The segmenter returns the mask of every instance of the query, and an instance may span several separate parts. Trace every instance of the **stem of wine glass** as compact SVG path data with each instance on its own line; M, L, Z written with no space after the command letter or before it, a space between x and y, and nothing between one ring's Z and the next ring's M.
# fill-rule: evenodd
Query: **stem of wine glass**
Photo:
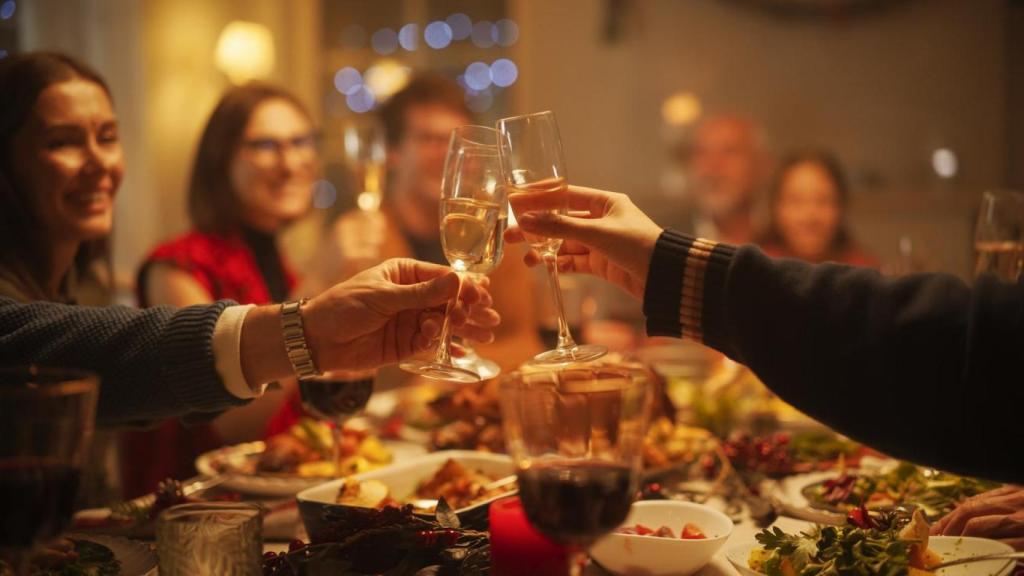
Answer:
M458 342L465 352L465 356L470 356L474 354L474 349L471 344L470 341L464 338L458 338ZM473 272L466 272L465 275L475 282L479 284L486 275L481 273Z
M337 478L343 475L343 471L341 465L341 448L343 436L342 424L336 420L331 428L333 440L332 449L332 457L335 469L335 474Z
M559 282L558 275L557 254L548 252L543 255L543 259L545 263L548 273L549 284L553 297L556 309L558 328L558 336L557 349L569 349L574 348L576 344L571 334L565 315L562 293Z
M438 347L435 357L435 363L446 366L451 366L451 352L452 328L450 319L451 311L458 301L462 285L462 272L456 271L459 276L460 281L459 288L454 298L447 304Z

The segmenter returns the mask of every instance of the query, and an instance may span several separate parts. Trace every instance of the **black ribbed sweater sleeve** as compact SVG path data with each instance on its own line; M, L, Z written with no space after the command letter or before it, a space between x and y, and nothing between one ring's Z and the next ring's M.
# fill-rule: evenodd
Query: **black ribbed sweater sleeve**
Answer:
M751 368L775 393L809 415L858 440L894 456L964 474L1017 482L1024 482L1024 442L1020 431L1024 408L1024 287L982 277L973 287L952 276L936 274L888 278L872 270L832 264L812 265L793 260L770 259L754 247L716 247L702 277L699 328L689 335L681 320L683 303L693 299L685 269L694 267L694 238L666 230L658 242L649 273L645 305L650 333L695 338Z
M158 307L140 310L123 307L94 308L43 302L20 303L0 297L0 365L32 364L87 369L100 374L101 382L97 419L101 424L144 421L191 414L216 412L246 402L228 393L216 372L212 347L212 332L223 309L233 303L229 301L177 309Z

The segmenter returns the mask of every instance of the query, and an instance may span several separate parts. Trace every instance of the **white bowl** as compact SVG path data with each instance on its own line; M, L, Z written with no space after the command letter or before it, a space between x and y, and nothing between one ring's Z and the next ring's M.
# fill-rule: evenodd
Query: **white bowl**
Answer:
M710 507L695 503L667 500L653 500L634 503L624 526L634 526L639 523L654 530L667 525L678 536L686 523L692 523L701 528L707 538L693 540L622 534L612 534L598 541L591 549L590 555L602 565L613 572L624 575L649 576L690 575L705 566L723 545L732 533L733 523L726 515Z
M495 478L499 478L515 473L514 464L509 456L473 451L450 450L432 453L375 470L327 482L300 492L297 496L299 511L308 534L313 535L319 533L326 525L323 519L324 512L334 511L338 512L355 507L336 504L336 498L345 481L360 482L370 480L377 480L387 485L393 498L402 501L412 496L420 484L436 473L450 458L465 466ZM489 504L494 500L515 493L507 492L471 506L455 510L464 526L486 529ZM432 518L434 514L422 514Z

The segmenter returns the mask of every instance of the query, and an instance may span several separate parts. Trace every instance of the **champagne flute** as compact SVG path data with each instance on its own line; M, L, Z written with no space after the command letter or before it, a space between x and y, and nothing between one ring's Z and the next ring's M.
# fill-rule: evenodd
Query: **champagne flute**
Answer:
M1008 282L1017 282L1024 270L1024 193L1008 190L984 191L975 232L975 249L976 253L975 278L987 273L995 274L999 279Z
M502 170L505 181L510 187L509 194L560 194L566 190L566 168L556 119L551 111L501 119L497 123ZM608 353L605 347L597 345L578 344L574 341L565 314L562 293L558 278L557 256L562 240L555 238L546 238L526 235L530 244L542 257L548 273L549 284L555 304L558 328L557 346L534 357L534 364L555 365L592 361ZM564 205L555 211L563 215L568 211Z
M372 370L365 371L338 371L326 373L322 376L299 379L299 386L303 407L316 418L332 423L332 459L337 477L346 474L341 465L342 460L343 426L348 419L362 410L368 402L373 391L376 371Z
M472 125L465 125L453 130L450 145L450 149L473 149L480 154L479 168L489 172L481 177L486 181L482 190L484 196L489 194L504 199L497 145L497 131L488 127ZM475 281L480 281L500 264L503 256L503 235L507 225L508 205L506 200L501 206L496 225L485 250L484 258L467 269L467 275ZM468 341L460 339L459 343L465 353L462 357L453 359L455 365L475 372L484 380L497 376L502 371L496 362L479 356ZM446 165L446 169L456 169L456 163ZM456 173L451 178L460 177ZM484 160L491 157L490 163Z
M384 189L386 169L385 165L386 151L383 128L375 119L359 118L347 122L342 131L345 162L353 178L353 191L356 195L356 202L359 209L365 212L376 212L380 208Z
M516 463L519 492L525 514L532 525L550 539L569 548L569 574L579 574L582 556L594 542L623 523L638 492L641 473L643 439L647 428L651 403L653 378L647 370L623 366L596 366L577 365L563 369L545 368L512 373L502 378L500 400L507 451Z
M29 575L29 555L34 546L59 534L70 521L80 476L92 434L98 391L98 378L85 372L32 367L0 368L0 574L4 563L17 575Z
M501 181L497 149L484 146L465 146L460 144L461 139L453 134L448 151L441 193L440 220L441 242L446 257L461 279L468 273L495 255L502 245L502 237L494 235L503 213L507 218L507 198ZM459 299L457 295L448 305L438 348L432 361L410 360L400 364L401 369L434 379L467 383L481 381L480 375L474 371L454 365L451 355L452 330L450 320L451 309Z

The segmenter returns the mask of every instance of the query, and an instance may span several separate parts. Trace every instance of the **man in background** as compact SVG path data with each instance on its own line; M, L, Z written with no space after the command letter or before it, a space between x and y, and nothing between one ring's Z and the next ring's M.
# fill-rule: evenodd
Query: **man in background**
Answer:
M438 75L421 75L414 78L378 109L387 144L387 188L380 212L376 214L354 210L342 215L333 226L334 236L343 260L343 278L349 277L368 265L393 257L410 257L424 261L448 265L440 241L440 193L446 155L452 130L475 121L465 102L465 92L454 81ZM493 344L479 347L480 354L495 361L506 370L514 368L541 350L531 274L519 261L524 252L514 249L506 252L503 262L491 275L491 292L503 320Z
M687 210L684 231L702 237L735 244L749 243L755 239L756 227L755 208L769 174L770 164L761 128L751 118L732 114L721 114L708 117L697 125L686 162L691 204Z

